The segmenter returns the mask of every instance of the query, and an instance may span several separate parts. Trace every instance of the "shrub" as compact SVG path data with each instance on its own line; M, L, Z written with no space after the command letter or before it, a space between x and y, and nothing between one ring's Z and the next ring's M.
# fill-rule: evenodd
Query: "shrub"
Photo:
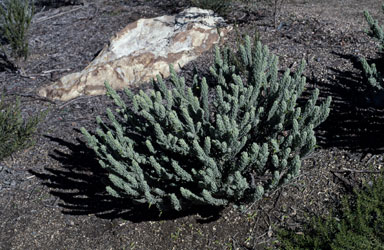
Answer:
M294 231L280 230L278 233L282 249L354 249L358 250L363 249L383 249L384 243L384 179L381 175L376 181L374 181L372 186L366 185L365 189L359 190L355 190L355 196L344 197L341 210L326 218L316 217L306 226L302 234L298 234Z
M25 121L21 116L20 103L19 99L16 100L16 102L10 104L6 104L4 94L1 96L0 105L0 160L10 155L14 152L25 148L34 145L33 135L37 128L38 122L44 117L45 113L42 113L36 116L32 117Z
M29 0L4 0L3 4L0 7L0 28L4 36L9 43L11 47L12 51L12 55L16 58L22 58L26 59L28 55L28 47L27 32L29 28L32 18L34 14L34 7L33 3L31 4Z
M82 127L82 131L90 147L95 151L100 163L109 173L110 183L106 190L115 197L125 197L137 202L156 206L160 210L183 210L198 205L222 207L230 203L243 204L258 200L265 193L291 180L300 173L301 158L312 151L316 143L313 129L327 118L329 112L330 98L320 106L315 106L319 92L317 88L303 107L298 106L297 99L304 89L305 79L301 74L304 68L304 61L292 77L288 69L282 78L278 77L278 58L270 53L267 47L258 42L252 45L249 37L245 37L245 42L236 53L228 48L220 50L217 46L214 63L210 68L212 80L202 79L195 75L192 86L187 86L184 79L176 75L175 71L170 67L172 88L168 88L159 75L154 83L154 90L148 95L142 91L134 96L127 88L124 93L131 100L127 103L106 83L107 93L114 101L118 108L115 113L107 108L108 124L97 117L98 128L93 136ZM238 70L235 64L242 64L242 71Z
M384 86L383 76L381 71L378 71L376 65L374 64L369 65L365 58L360 58L365 76L368 82L374 89L379 90L383 90ZM380 44L380 49L381 51L384 47L384 33L383 28L379 25L377 20L374 20L367 10L366 12L365 10L364 15L369 25L370 30L368 31L368 35L375 38L379 40ZM384 5L383 3L382 7L383 13L384 11Z

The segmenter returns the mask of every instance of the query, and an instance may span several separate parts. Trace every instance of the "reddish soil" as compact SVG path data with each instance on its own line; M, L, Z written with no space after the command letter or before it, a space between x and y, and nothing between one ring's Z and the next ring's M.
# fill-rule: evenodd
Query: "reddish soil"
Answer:
M257 31L263 43L269 46L271 51L279 56L281 69L294 68L302 58L307 60L306 76L309 90L318 86L323 97L331 95L333 99L331 116L317 131L319 148L303 161L302 174L292 183L280 188L265 198L248 206L244 212L230 206L216 215L211 211L160 217L151 211L131 207L125 203L116 201L106 194L102 182L103 175L92 153L84 144L84 139L79 131L81 127L94 130L96 115L103 116L107 107L113 107L112 101L105 96L81 97L68 102L50 101L36 96L36 90L66 74L82 70L105 45L113 34L137 19L177 13L189 5L185 1L155 0L96 0L86 4L55 6L41 10L34 17L30 31L30 58L23 63L24 73L16 72L0 62L0 88L11 98L18 96L21 100L24 116L30 116L49 108L48 116L40 125L36 138L36 145L16 153L0 162L0 249L263 249L267 247L277 247L276 232L277 227L300 228L310 215L323 215L338 205L341 196L373 176L365 170L377 170L383 166L383 110L368 103L364 94L365 86L362 79L358 56L364 56L376 61L377 43L366 35L367 26L362 11L366 8L380 23L384 23L379 2L372 0L319 1L309 0L284 1L275 24L273 5L261 1L253 8L240 4L228 13L228 22L238 28L229 35L228 46L233 46L239 34L252 34ZM198 65L199 73L204 74L212 60L211 51L184 68L181 74L191 80L194 65Z

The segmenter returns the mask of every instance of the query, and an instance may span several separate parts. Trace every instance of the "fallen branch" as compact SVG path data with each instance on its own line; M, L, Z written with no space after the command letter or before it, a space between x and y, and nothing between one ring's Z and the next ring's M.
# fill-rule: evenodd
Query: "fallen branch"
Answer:
M36 100L38 100L52 103L53 104L57 104L56 102L44 97L39 96L35 94L28 94L16 93L12 93L6 92L5 95L7 96L9 95L18 96L32 98Z
M331 170L331 171L333 174L334 175L343 182L345 187L351 191L355 188L355 186L352 182L347 179L340 173L339 173L336 171Z
M49 17L39 19L33 22L34 23L39 23L44 21L49 20L53 18L67 14L75 11L80 9L84 7L85 6L82 6L75 8L71 10L63 12L53 15Z
M96 96L89 95L91 96L85 95L84 96L80 96L78 97L67 101L63 104L58 107L58 109L61 109L66 106L70 104L79 100L91 98Z
M332 173L344 173L348 172L353 173L382 173L382 171L376 170L363 170L347 169L343 169L341 170L331 170Z

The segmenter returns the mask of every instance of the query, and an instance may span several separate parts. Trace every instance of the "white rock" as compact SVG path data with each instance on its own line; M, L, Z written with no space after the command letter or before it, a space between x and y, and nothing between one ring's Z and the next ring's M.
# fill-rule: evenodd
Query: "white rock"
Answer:
M214 16L212 11L195 8L189 8L174 16L169 15L148 19L141 19L128 25L114 36L95 59L82 71L67 75L51 85L40 89L37 94L49 98L65 101L81 95L99 95L105 93L104 81L108 81L113 88L117 90L147 82L154 78L159 74L169 77L169 64L173 64L176 71L192 60L196 59L200 54L210 49L222 39L231 30L231 26L225 26L224 20L220 17Z

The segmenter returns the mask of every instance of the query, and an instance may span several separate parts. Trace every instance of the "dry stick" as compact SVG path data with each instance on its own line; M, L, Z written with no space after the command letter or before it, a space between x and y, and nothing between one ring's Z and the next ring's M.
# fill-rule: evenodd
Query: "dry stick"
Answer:
M283 4L284 0L281 0L280 3L280 4L278 4L279 0L275 0L274 3L274 27L276 30L277 26L277 21L278 15L281 11L281 8ZM279 5L279 7L277 6Z
M56 72L63 72L67 71L67 72L71 70L72 69L66 68L67 69L63 68L65 69L55 69L44 71L40 72L42 73L34 74L25 74L25 72L23 73L24 72L19 72L19 75L22 77L26 78L33 79L37 76L42 76L46 77L49 73Z
M369 163L376 158L375 156L371 156L371 157L368 161L367 160L365 164L367 165L371 164ZM367 150L367 152L368 152L368 151Z
M11 95L25 97L34 98L32 99L39 100L49 102L53 104L57 104L56 102L44 97L41 97L37 95L33 94L29 94L15 93L6 93L6 95Z
M61 109L66 106L73 102L83 99L92 98L96 96L91 96L83 95L85 96L81 96L67 101L63 104L58 107L58 109Z
M313 152L303 157L301 157L301 160L304 160L314 158L319 155L320 155L320 152L314 153L316 152Z
M352 183L339 173L337 172L335 172L331 170L332 173L337 177L344 183L346 187L352 190L353 190L354 186L355 187Z
M279 201L282 194L282 190L283 186L280 190L279 188L279 193L276 199L275 200L274 205L273 203L273 207L268 211L272 211L272 209L276 209L276 207Z
M344 173L348 172L359 173L382 173L382 171L374 170L363 170L347 169L344 169L340 170L336 170L338 171L332 170L330 171L333 173Z
M277 4L278 0L275 0L274 3L274 27L276 30L277 26Z
M73 12L80 9L84 7L85 6L81 6L71 10L57 14L46 18L42 18L38 20L37 20L34 22L32 23L39 23L53 18L69 13Z
M60 69L55 69L43 71L41 72L43 73L37 75L48 74L54 72L60 71L58 72L65 71L69 71L72 69L68 68L62 68Z

